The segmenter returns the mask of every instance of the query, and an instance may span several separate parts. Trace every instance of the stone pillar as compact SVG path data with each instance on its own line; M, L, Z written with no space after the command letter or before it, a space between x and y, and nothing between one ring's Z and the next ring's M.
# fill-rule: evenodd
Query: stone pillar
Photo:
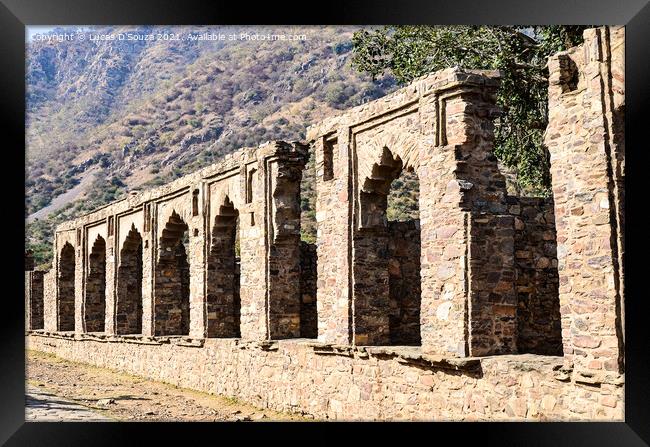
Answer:
M590 370L589 375L623 372L624 351L623 324L623 267L624 135L624 27L603 27L584 31L584 44L549 57L549 123L546 131L545 142L551 154L551 169L556 219L560 306L562 325L563 350L566 360L578 370Z
M27 250L25 253L25 329L28 330L30 329L30 300L31 292L30 277L29 272L34 269L34 265L33 254L31 250Z
M469 215L460 206L465 185L458 182L456 174L456 147L440 141L442 132L438 124L439 107L448 104L434 96L420 99L421 128L423 132L419 166L417 173L420 180L420 193L419 202L421 233L421 338L423 351L441 354L446 353L462 356L468 355L467 336L468 314L468 225Z
M192 190L192 214L187 223L189 228L189 253L188 253L190 268L190 322L189 335L193 338L206 338L206 296L205 292L206 272L206 257L207 223L205 218L207 210L206 206L204 205L206 192L203 184L196 184Z
M53 246L53 251L52 268L46 277L45 295L46 305L46 329L52 331L58 331L59 327L58 305L59 297L59 271L60 267L59 262L60 261L59 257L61 247L59 243L58 236L55 231ZM50 317L48 320L48 308ZM48 275L50 280L48 283Z
M154 326L153 315L154 309L153 298L155 267L155 256L158 241L156 237L157 215L156 204L151 202L145 202L143 206L144 216L143 229L142 290L142 334L145 336L153 336L154 332Z
M268 265L268 303L269 333L271 339L292 338L300 337L301 294L300 289L300 183L307 154L306 147L296 146L298 150L290 152L276 161L269 163L267 173L271 175L270 180L271 193L270 198L269 235L270 247Z
M350 289L351 274L349 261L351 255L350 251L351 237L350 231L352 211L349 200L351 184L349 164L349 129L341 128L335 133L318 137L314 143L314 149L316 168L316 218L318 227L317 234L317 292L318 340L325 343L347 344L352 341Z
M505 181L499 172L492 150L493 136L492 119L496 116L495 93L498 83L493 72L491 77L459 72L449 89L424 97L420 101L422 140L418 173L420 179L421 263L422 293L421 324L422 346L424 352L460 356L473 356L516 352L516 297L514 287L513 241L514 237L513 218L506 215Z
M86 258L85 254L88 242L86 236L84 227L76 228L75 245L75 333L84 333L84 311L83 307L86 282Z
M105 319L104 332L107 334L115 334L115 313L117 272L116 259L116 251L119 250L116 234L116 217L112 215L108 217L107 228L106 251L105 279L106 283L105 290Z
M258 148L258 162L247 166L240 174L242 178L240 195L248 199L239 208L239 229L241 260L240 286L241 308L241 335L243 339L262 340L300 337L300 258L299 254L300 232L300 181L307 154L303 146L296 143L292 145L281 142L273 142ZM248 182L249 174L256 177Z
M56 296L56 272L54 268L45 273L43 279L44 287L44 329L51 332L55 332L57 329Z
M241 303L240 324L241 338L247 340L267 340L269 335L267 292L268 282L267 274L268 250L267 230L268 222L269 191L267 166L263 163L256 163L254 168L257 181L252 184L252 201L239 207L240 273L240 299ZM246 178L254 165L250 165L249 170L243 169L240 173L240 197L246 197Z

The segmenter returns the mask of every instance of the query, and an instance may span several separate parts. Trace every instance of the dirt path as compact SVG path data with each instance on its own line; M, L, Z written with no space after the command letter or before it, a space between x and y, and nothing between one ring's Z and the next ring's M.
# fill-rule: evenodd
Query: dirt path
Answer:
M46 353L35 351L27 351L27 380L29 388L35 387L44 394L80 405L111 418L126 421L261 421L285 420L303 421L308 420L300 416L259 409L235 399L179 388L171 385L88 365L67 361Z
M25 417L26 421L35 422L82 422L86 421L95 422L108 422L116 420L107 417L103 414L50 393L41 388L28 385L26 392L26 400Z

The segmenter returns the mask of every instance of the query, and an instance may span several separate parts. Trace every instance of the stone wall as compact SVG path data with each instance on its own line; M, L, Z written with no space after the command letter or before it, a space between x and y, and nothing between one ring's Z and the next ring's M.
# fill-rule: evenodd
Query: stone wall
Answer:
M549 122L544 140L551 154L551 169L557 233L557 247L563 350L567 362L588 376L601 377L624 371L623 239L624 159L624 27L603 27L586 30L584 44L549 57Z
M531 355L497 356L481 358L445 359L439 356L423 356L416 347L364 347L334 346L306 340L285 340L270 342L250 342L232 339L208 339L189 342L176 338L159 337L142 339L78 334L66 338L52 334L31 334L26 341L28 349L54 353L68 359L114 369L184 387L241 399L257 406L312 415L316 418L346 420L551 421L589 420L623 421L623 388L620 382L603 383L598 386L579 382L580 378L562 369L562 358Z
M388 229L389 236L388 249L388 262L390 313L389 318L390 340L392 345L420 345L421 341L420 332L420 309L421 305L420 272L420 229L418 220L389 222Z
M624 141L623 28L608 27L585 31L585 44L550 58L549 123L545 140L551 154L553 199L508 197L493 151L497 72L448 69L420 78L410 86L309 127L307 138L315 149L317 247L300 242L300 182L307 155L306 144L273 142L237 151L216 164L155 189L138 193L59 226L55 232L53 270L43 275L43 329L29 332L28 346L72 359L109 367L195 389L237 397L262 406L339 419L536 420L621 420L623 415L624 352L623 297L623 192ZM390 185L404 169L417 173L420 189L418 222L388 222L386 212ZM35 289L27 276L26 294Z
M51 274L46 275L45 326L47 330L169 336L218 337L243 337L250 339L300 337L300 266L299 245L300 229L299 186L307 154L306 147L300 143L268 142L257 148L243 148L211 166L160 187L127 197L57 227L54 242L54 265ZM239 262L235 257L235 244L240 247Z
M301 273L300 280L301 312L300 317L301 327L300 336L303 338L317 338L318 332L317 301L317 249L315 244L311 244L301 241L300 246L300 261Z
M517 197L508 197L510 204L509 210L514 217L515 238L514 243L514 257L516 269L517 313L517 344L519 353L532 353L546 355L562 355L562 345L558 288L559 282L557 267L557 249L555 223L552 199Z
M494 138L492 120L498 112L495 102L500 73L453 68L422 77L408 87L310 127L307 136L315 147L317 175L316 215L318 224L318 290L319 340L325 342L382 345L390 344L390 312L386 202L391 183L405 169L414 171L420 180L421 296L421 343L425 351L442 355L463 356L516 352L516 337L514 275L511 257L502 256L500 262L489 264L488 251L478 248L488 243L481 234L482 222L513 219L507 214L505 183L492 152Z
M44 329L44 272L40 271L25 271L25 296L26 300L25 304L26 314L26 330L33 330Z

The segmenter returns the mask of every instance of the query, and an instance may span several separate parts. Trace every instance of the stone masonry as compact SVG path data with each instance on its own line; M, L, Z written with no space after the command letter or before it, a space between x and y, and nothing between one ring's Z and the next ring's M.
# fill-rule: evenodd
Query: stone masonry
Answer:
M510 211L514 217L515 233L514 250L517 275L516 286L518 302L517 313L517 342L519 352L552 355L562 355L562 347L559 299L559 280L557 266L556 236L553 203L552 199L521 197L509 197Z
M623 212L624 188L624 30L620 26L585 30L585 44L549 58L549 123L544 140L551 154L553 198L510 197L492 151L499 72L451 68L422 77L403 89L309 127L306 143L271 142L233 152L218 163L154 189L137 193L56 227L53 268L48 272L36 272L26 253L26 329L29 348L194 389L235 397L272 409L307 413L321 418L371 420L623 420L624 370ZM405 169L417 176L419 187L419 220L399 222L387 219L387 199L392 183ZM310 144L316 160L316 246L300 241L300 183Z
M624 371L624 307L623 303L624 201L624 27L605 27L585 31L585 44L549 58L549 124L544 138L551 155L551 169L556 223L560 305L564 354L568 362L588 377L614 376Z

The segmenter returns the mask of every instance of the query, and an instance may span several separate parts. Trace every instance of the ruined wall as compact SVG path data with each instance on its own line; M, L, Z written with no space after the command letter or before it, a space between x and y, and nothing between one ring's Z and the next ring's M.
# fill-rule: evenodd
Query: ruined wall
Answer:
M514 244L514 257L516 269L517 311L517 344L519 353L532 353L546 355L562 355L562 344L558 287L559 283L557 267L557 249L553 199L518 197L509 197L510 211L514 218L515 237Z
M165 337L143 340L76 334L77 339L32 335L27 337L27 348L54 353L68 359L114 369L184 387L241 399L257 406L312 415L317 418L346 420L527 421L623 420L623 388L620 382L603 383L597 387L579 382L580 378L562 368L562 358L527 355L458 359L445 359L438 356L423 356L413 347L352 347L324 345L311 341L286 340L260 343L229 339L196 340L192 343Z
M48 330L129 334L188 336L200 338L208 336L234 337L239 336L250 339L300 337L299 183L308 152L300 143L268 142L257 148L245 148L227 156L220 162L163 186L129 196L57 227L54 240L55 262L52 274L46 275L46 290L50 291L45 304L45 325ZM218 244L216 228L223 223L223 206L226 202L241 220L235 234L241 253L239 263L232 249L227 273L223 263L211 266L210 247ZM232 330L215 333L214 324L217 307L227 307ZM221 282L208 273L215 268L232 283L228 294ZM215 295L222 302L214 304L212 300Z
M44 329L44 284L43 280L44 272L40 271L25 271L25 296L26 300L25 304L26 314L26 330L33 330Z
M317 170L318 272L318 290L319 340L325 342L383 345L390 344L390 312L386 199L391 183L403 169L413 170L420 180L421 266L421 347L429 353L462 356L516 352L515 323L516 299L511 256L501 256L496 263L480 258L489 252L481 248L487 243L480 225L495 218L513 223L505 205L505 181L492 154L493 134L492 119L496 116L495 95L499 76L496 72L456 70L444 70L418 79L410 86L376 101L357 107L309 128L307 138L314 143ZM512 230L504 229L504 238L513 238Z
M56 295L57 297L55 271L52 269L43 275L44 291L44 329L53 332L58 330L57 326L56 303Z
M274 163L269 176L271 195L271 219L267 233L270 241L269 260L269 295L280 299L269 299L269 315L270 321L269 338L274 339L300 337L301 329L300 319L301 311L300 278L300 184L306 160L303 154L293 154L293 157L288 157L281 163Z
M623 109L623 28L611 27L585 31L585 44L550 58L549 125L545 140L551 154L553 199L508 197L492 149L498 73L447 69L421 78L403 89L308 128L308 138L315 148L317 247L300 243L299 186L306 157L306 145L277 142L235 152L219 163L161 187L134 195L56 228L54 268L44 276L44 331L29 332L28 346L75 360L113 368L182 386L236 397L261 406L339 419L528 420L623 420ZM106 243L105 334L88 334L84 322L93 243L101 237ZM386 206L391 183L405 169L414 171L420 180L419 223L387 221ZM177 275L159 267L166 256L177 259L183 247L187 264L178 282L184 289L184 307L172 306L173 313L183 327L183 336L157 336L156 326L170 321L160 309L167 280ZM141 280L142 335L117 336L122 323L120 297ZM127 238L134 230L142 239L142 260L128 256ZM142 263L142 277L119 282L133 262ZM317 336L317 340L274 340Z
M418 220L389 222L388 229L389 236L388 251L389 260L388 264L390 309L389 322L391 345L420 345L421 341L420 332L421 283L420 276L420 229Z
M586 375L599 379L623 371L624 342L623 267L624 129L624 27L604 27L584 31L585 44L549 57L549 124L544 138L551 156L551 170L556 222L560 304L562 319L563 350L567 362Z
M304 338L317 338L318 334L317 300L317 249L315 244L311 244L301 241L300 246L300 265L301 269L300 284L301 308L300 319L301 327L300 336Z

